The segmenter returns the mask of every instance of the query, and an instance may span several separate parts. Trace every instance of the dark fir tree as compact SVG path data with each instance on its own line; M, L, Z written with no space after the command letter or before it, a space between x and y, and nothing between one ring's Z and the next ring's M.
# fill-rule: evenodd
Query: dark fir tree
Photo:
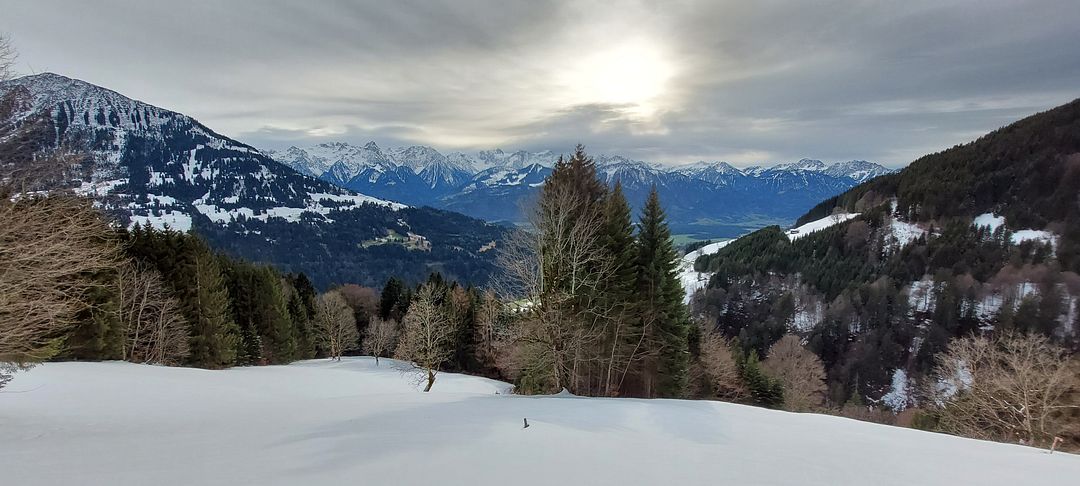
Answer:
M669 397L678 397L683 395L686 386L689 360L688 341L689 317L683 301L683 289L677 273L678 257L655 186L650 193L642 212L639 225L637 268L637 314L641 320L653 358L644 372L646 388L652 390L650 395Z
M315 338L313 330L313 323L315 316L315 301L317 293L312 283L304 273L294 273L286 276L286 289L288 296L288 311L289 317L295 329L297 348L296 359L310 359L315 357Z
M614 263L612 274L603 284L601 296L608 301L602 307L609 309L608 322L601 349L606 366L601 371L604 376L604 393L610 395L618 392L622 371L640 361L640 350L637 345L643 332L641 321L634 316L633 307L637 274L637 248L633 230L631 209L623 193L621 183L617 181L604 204L604 227L601 235L603 247Z
M224 280L213 256L201 245L193 245L186 267L191 277L186 299L181 300L186 316L191 323L191 334L189 362L194 366L208 368L221 368L233 365L237 357L238 330L229 313L229 302Z

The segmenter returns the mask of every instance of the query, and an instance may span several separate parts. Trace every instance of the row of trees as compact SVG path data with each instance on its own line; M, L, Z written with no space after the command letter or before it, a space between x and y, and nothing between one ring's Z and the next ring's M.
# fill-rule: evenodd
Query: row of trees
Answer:
M78 319L70 333L64 335L60 356L69 359L122 359L128 361L215 369L238 365L277 364L339 353L338 341L331 331L342 316L326 312L337 294L319 296L304 274L283 274L271 268L215 254L197 235L137 226L130 231L108 231L119 256L116 264L95 273L89 280L91 286L85 294L85 308L76 314ZM355 325L349 324L355 334Z

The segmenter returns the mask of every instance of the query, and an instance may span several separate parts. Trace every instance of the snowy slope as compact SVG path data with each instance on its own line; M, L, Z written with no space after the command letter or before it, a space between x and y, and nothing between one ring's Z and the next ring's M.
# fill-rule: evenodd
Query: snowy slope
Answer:
M708 283L711 273L705 272L698 272L694 270L694 264L697 259L705 255L710 255L715 253L735 240L731 239L706 245L698 249L688 253L682 258L679 268L679 277L685 291L684 302L688 303L695 292L704 288Z
M42 119L56 134L50 144L82 148L95 157L94 173L84 175L81 192L96 195L104 209L123 214L130 224L147 223L160 227L167 223L175 229L191 229L193 218L206 206L221 208L217 213L228 213L233 218L213 220L224 225L240 214L265 220L285 214L297 216L303 213L320 220L328 220L323 195L332 196L335 209L345 209L370 203L400 210L406 206L376 198L350 193L332 185L304 177L273 161L253 148L218 134L190 117L129 98L110 90L75 79L50 73L43 73L0 83L0 98L16 106L6 122L21 123ZM308 172L322 166L311 165Z
M842 223L858 216L861 213L848 213L846 214L836 214L817 220L809 222L805 224L786 231L788 237L792 242L808 234Z
M1014 230L1008 228L1013 231L1010 237L1010 243L1017 245L1029 241L1035 241L1041 244L1049 244L1056 249L1057 245L1058 236L1052 232L1044 230L1024 229L1018 229ZM1007 227L1005 217L990 213L979 214L972 222L977 227L984 227L993 233L1003 226Z
M310 362L292 365L212 371L114 363L50 363L20 375L0 397L0 469L6 482L23 486L69 484L237 485L364 484L387 485L548 485L559 484L624 485L652 484L947 485L965 484L1060 485L1080 475L1080 457L1018 446L983 442L820 415L801 415L717 402L665 400L588 399L569 396L531 397L505 395L505 384L472 377L442 373L431 394L419 392L385 360L377 370L369 358ZM532 426L522 429L522 418Z

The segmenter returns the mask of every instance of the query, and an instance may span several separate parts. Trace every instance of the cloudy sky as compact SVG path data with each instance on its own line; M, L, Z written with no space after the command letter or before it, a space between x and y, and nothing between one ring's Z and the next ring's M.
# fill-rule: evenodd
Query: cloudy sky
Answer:
M467 0L437 1L290 1L0 0L0 31L9 34L20 52L18 69L24 73L50 71L90 81L153 104L191 115L218 131L258 147L279 148L322 141L377 142L384 145L424 144L446 151L496 148L565 151L580 141L595 153L616 153L654 162L725 160L740 165L793 160L805 156L830 160L867 159L898 167L921 155L961 143L1018 118L1080 97L1080 3L1076 0L880 1L687 1L623 2Z

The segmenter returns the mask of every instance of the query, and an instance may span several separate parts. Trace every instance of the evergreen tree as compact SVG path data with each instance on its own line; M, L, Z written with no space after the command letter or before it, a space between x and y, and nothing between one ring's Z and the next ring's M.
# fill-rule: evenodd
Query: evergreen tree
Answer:
M380 297L379 312L380 319L392 319L399 322L407 310L408 304L408 292L407 287L403 281L396 277L391 277L384 286Z
M313 328L313 322L316 310L315 301L317 294L313 285L304 273L287 274L285 288L288 298L288 315L294 326L297 346L296 359L311 359L315 357L315 338Z
M239 325L240 362L244 364L259 364L265 362L276 364L289 363L297 357L297 332L292 321L284 293L283 280L276 271L269 267L260 266L245 262L233 262L228 273L229 291L231 298L231 315Z
M102 272L92 278L99 284L90 288L84 298L89 305L77 316L78 324L64 340L60 358L80 360L114 360L123 359L124 334L118 316L115 285L116 272Z
M232 319L239 329L236 365L254 365L263 364L263 353L262 340L255 322L256 317L253 312L255 295L253 290L250 265L222 256L220 260L230 299L230 308Z
M221 368L233 365L237 356L238 330L229 313L229 300L223 277L214 259L203 245L195 244L190 246L190 281L184 283L191 285L187 290L188 298L180 300L186 315L192 325L189 362L194 366L208 368Z
M621 183L617 181L604 204L604 227L601 235L604 251L608 253L614 264L612 274L603 284L601 296L608 301L602 307L610 309L604 342L600 351L607 368L600 371L604 374L604 393L608 395L615 394L621 379L620 371L626 369L639 358L640 350L637 345L643 331L640 320L634 318L633 311L637 273L636 259L637 253L630 207L623 193Z
M740 359L737 364L742 380L753 400L758 405L773 408L781 407L784 402L783 386L780 381L767 375L762 368L756 351L752 351Z
M678 257L656 189L653 186L643 210L639 225L637 268L637 313L640 317L651 353L655 358L646 371L646 390L651 389L650 395L673 397L682 396L686 386L689 361L688 340L689 319L683 300L683 289L677 273Z

